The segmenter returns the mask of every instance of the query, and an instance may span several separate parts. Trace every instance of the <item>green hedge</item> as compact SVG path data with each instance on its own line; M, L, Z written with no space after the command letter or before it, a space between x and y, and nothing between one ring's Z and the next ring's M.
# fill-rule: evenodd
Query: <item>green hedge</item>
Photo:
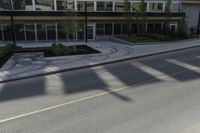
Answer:
M51 49L54 55L58 56L67 55L71 54L73 52L70 48L65 46L61 44L59 44L53 43L51 47Z
M16 48L17 46L14 44L8 44L2 47L0 47L0 58L4 56L10 52L13 52Z

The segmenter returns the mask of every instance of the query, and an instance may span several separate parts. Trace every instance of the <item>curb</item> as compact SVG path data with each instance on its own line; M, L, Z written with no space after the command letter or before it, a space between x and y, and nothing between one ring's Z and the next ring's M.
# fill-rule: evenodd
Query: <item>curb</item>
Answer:
M99 66L104 65L116 63L121 62L130 61L128 60L138 59L142 58L149 57L157 55L168 54L166 53L171 53L183 50L191 49L200 47L200 45L196 46L194 46L182 48L171 50L155 53L150 54L146 55L144 55L136 57L131 57L124 59L117 60L103 63L95 64L91 65L87 65L78 67L65 69L61 70L59 70L52 72L45 73L39 74L28 76L17 78L10 79L6 80L0 81L0 83L3 83L15 81L26 79L34 78L38 77L43 76L54 74L64 72L76 70L87 68Z
M124 43L128 45L136 46L141 45L151 45L164 44L169 43L169 41L167 42L168 41L158 42L140 42L136 43L138 42L135 43L128 41L115 37L113 37L113 39L122 43ZM200 38L196 38L192 39L186 39L174 41L171 41L171 43L177 43L182 42L193 41L200 40Z

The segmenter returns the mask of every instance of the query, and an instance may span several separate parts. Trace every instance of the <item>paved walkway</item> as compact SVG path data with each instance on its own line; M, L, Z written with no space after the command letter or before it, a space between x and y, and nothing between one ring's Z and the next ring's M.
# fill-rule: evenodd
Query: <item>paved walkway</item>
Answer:
M79 68L97 65L100 64L118 61L127 59L132 58L138 58L138 57L161 53L171 51L187 48L198 46L200 46L200 39L196 39L198 40L193 40L176 42L163 44L145 45L129 45L112 42L91 42L87 43L87 45L101 52L97 54L83 55L66 56L58 57L52 57L44 58L42 53L18 53L14 54L11 58L0 70L0 82L8 80L19 79L17 78L22 78L50 73L65 70ZM51 44L49 43L31 44L32 43L26 44L21 43L20 46L27 47L31 47L35 46L39 47L50 46ZM68 43L64 45L73 45L73 43ZM78 45L85 43L77 43Z

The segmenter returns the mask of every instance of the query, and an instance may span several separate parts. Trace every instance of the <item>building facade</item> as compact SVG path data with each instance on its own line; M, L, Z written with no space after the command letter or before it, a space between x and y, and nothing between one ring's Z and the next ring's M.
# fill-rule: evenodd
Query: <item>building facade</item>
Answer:
M103 37L120 35L129 34L136 34L138 30L138 21L141 21L142 17L137 15L140 13L141 7L141 0L86 0L87 6L85 4L85 0L13 0L10 4L10 0L0 0L0 41L4 42L12 40L11 14L10 7L13 11L12 14L13 16L16 41L33 41L37 42L44 41L60 41L64 40L70 41L74 40L83 41L87 35L84 29L85 25L87 29L87 34L88 40L94 40L99 39ZM168 4L168 0L144 0L145 20L145 33L159 33L163 32L164 24L167 20L170 24L170 30L175 32L178 28L179 22L186 18L187 22L190 26L188 28L197 26L197 20L192 20L194 17L189 14L198 15L197 10L199 10L199 6L194 10L193 6L197 5L193 3L186 3L193 0L185 0L184 2L180 0L172 0L168 11L165 10ZM69 24L76 24L75 28L70 27ZM87 27L85 22L86 15L87 17ZM87 13L85 13L85 6L87 7ZM74 35L74 29L76 34ZM195 12L196 14L190 13ZM128 12L128 16L126 15Z

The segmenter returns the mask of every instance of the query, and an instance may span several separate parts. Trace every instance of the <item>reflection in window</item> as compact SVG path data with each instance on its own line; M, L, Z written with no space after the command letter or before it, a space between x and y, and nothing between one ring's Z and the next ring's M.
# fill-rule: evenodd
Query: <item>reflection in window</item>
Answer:
M68 0L69 1L63 0L57 0L57 10L62 10L73 11L74 9L74 1Z
M163 11L163 3L149 3L149 9L150 13L152 11Z
M131 6L132 11L140 11L140 3L132 3Z
M112 2L97 2L97 11L112 11L113 8L111 7L113 6Z
M8 0L0 0L0 11L5 10L11 9L10 8L10 4Z
M36 8L36 10L39 10L50 11L54 10L54 1L52 0L35 0Z
M33 0L13 0L13 6L14 10L26 10L30 11L33 10L32 1Z
M83 1L78 1L77 4L77 10L79 11L83 11L81 12L85 11L85 2ZM89 12L93 12L94 10L94 2L90 1L92 2L88 1L87 2L87 11Z
M179 12L180 10L180 3L172 3L171 10L173 12Z
M115 11L119 12L123 12L124 10L124 2L116 2L115 5Z

